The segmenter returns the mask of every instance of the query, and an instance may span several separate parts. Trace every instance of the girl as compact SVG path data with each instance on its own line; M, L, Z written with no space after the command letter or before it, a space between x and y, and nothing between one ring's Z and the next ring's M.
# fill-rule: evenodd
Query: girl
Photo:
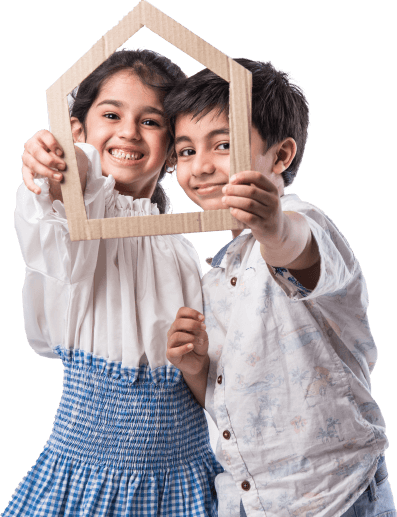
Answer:
M182 236L166 236L70 242L59 183L63 175L51 169L55 165L54 138L47 131L27 144L36 151L25 154L24 178L26 184L38 197L22 185L17 196L16 227L27 268L24 292L24 307L27 333L30 344L41 355L61 358L65 368L64 391L51 436L36 464L19 486L3 516L153 516L200 516L216 514L213 481L220 469L210 447L205 416L183 381L180 372L166 361L166 334L179 307L185 305L202 311L200 280L195 252ZM165 92L184 76L180 69L166 58L150 51L122 51L114 54L80 84L71 112L71 124L88 218L138 216L166 212L166 197L159 183L166 170L166 162L172 143L162 106ZM32 170L50 179L48 183L41 178L39 186L29 179ZM40 140L50 142L45 152L39 145ZM48 166L38 164L32 154Z

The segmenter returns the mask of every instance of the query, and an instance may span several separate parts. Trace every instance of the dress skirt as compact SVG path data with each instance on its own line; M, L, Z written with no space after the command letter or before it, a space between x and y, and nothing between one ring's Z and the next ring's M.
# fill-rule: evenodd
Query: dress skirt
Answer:
M215 459L210 445L207 424L203 410L197 403L187 387L179 370L172 366L164 366L151 370L147 365L136 368L123 368L120 363L112 363L83 351L58 348L56 352L61 356L65 368L63 393L51 436L36 464L18 487L3 516L50 517L60 516L77 517L175 517L216 516L215 476L223 470Z

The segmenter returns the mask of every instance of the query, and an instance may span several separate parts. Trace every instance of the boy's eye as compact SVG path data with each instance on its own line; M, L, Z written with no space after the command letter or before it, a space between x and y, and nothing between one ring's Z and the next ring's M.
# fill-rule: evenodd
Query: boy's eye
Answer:
M119 118L119 116L114 113L105 113L104 115L105 117L110 119L113 120L118 120Z
M160 124L155 120L151 119L147 119L142 122L143 125L155 126L159 126Z
M191 156L195 154L195 150L190 148L185 148L187 149L183 149L179 151L178 151L177 155L180 156Z
M229 142L225 142L220 144L217 146L217 149L222 150L230 150L230 144Z

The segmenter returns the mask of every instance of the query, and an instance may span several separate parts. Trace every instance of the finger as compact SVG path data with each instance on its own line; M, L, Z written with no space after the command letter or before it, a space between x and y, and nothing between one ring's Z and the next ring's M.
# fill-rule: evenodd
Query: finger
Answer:
M255 171L243 171L235 174L230 178L230 184L254 184L260 188L268 190L272 192L277 190L277 189L273 182L263 174L259 172Z
M175 320L171 326L167 333L167 337L169 337L180 328L181 330L185 329L181 326L181 319L188 320L196 321L198 324L204 320L204 315L196 310L186 307L181 307L178 311Z
M189 343L175 348L171 348L167 350L167 359L169 360L174 359L182 359L183 356L191 352L194 348L194 347L193 343Z
M55 155L54 152L50 151L43 147L40 142L34 141L29 147L29 149L25 147L25 151L22 157L24 164L30 166L26 161L31 156L36 160L45 166L49 168L61 170L65 170L66 166L65 161L61 158Z
M195 320L188 318L177 318L172 325L173 332L186 332L191 334L198 335L205 331L206 327L204 323L200 321Z
M204 315L198 311L187 307L181 307L178 311L176 317L176 319L181 318L189 318L203 321L204 319Z
M206 336L204 339L186 334L177 333L168 340L167 346L167 350L178 348L183 348L190 344L194 347L190 349L198 356L205 356L208 351L208 340Z
M271 192L258 187L254 184L248 185L243 184L233 185L229 184L223 187L222 191L225 196L233 196L255 200L266 206L271 206L278 202L278 198L273 191Z
M190 342L197 344L201 344L205 342L205 338L196 336L183 332L175 332L168 340L167 344L167 348L173 348L178 347L182 345L188 344Z
M270 213L270 208L255 200L249 198L233 196L226 196L221 199L223 203L230 208L236 208L257 216L263 219Z
M23 163L25 168L30 170L31 174L35 177L38 175L49 178L54 179L57 181L62 181L63 177L62 173L55 171L43 164L39 161L35 159L35 157L30 154L25 152L23 156Z
M241 222L246 225L250 228L253 228L259 226L259 227L263 227L263 223L264 219L243 210L236 208L232 208L231 211L231 215Z
M52 133L47 130L40 130L31 138L25 143L25 147L30 153L31 146L39 143L47 151L53 152L56 156L63 156L63 151L62 147L52 134Z
M34 177L30 169L25 166L22 167L22 172L23 180L27 188L38 196L41 192L41 188L36 185L33 181Z

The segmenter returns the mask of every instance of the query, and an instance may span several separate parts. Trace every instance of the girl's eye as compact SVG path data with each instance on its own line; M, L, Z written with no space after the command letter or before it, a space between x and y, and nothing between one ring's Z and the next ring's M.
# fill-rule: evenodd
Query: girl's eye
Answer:
M230 150L230 144L229 142L225 142L220 144L217 146L217 149L222 150Z
M187 149L183 149L179 151L178 151L177 155L182 157L183 156L185 157L194 155L195 154L195 150L190 148L185 148Z
M114 113L105 113L104 115L105 117L110 119L113 120L117 120L119 119L118 115L117 115Z

